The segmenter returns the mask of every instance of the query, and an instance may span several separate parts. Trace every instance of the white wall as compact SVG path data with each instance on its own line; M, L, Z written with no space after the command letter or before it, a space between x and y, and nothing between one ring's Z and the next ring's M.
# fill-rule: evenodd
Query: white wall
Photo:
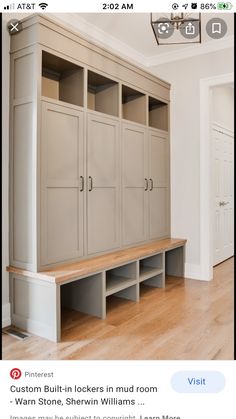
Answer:
M211 96L212 118L213 122L216 122L226 128L233 131L234 129L234 92L233 87L225 86L221 86L213 87Z
M169 63L160 65L152 69L156 75L172 83L171 137L171 205L172 237L184 237L188 240L186 252L186 276L198 279L207 279L201 277L200 256L200 80L233 72L233 48L229 48L219 51Z

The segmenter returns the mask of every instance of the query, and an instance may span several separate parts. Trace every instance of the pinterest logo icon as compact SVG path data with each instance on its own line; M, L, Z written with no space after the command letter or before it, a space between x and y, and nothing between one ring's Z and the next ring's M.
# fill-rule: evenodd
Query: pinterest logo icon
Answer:
M10 372L10 374L11 378L15 380L20 378L22 374L20 369L16 368L13 368Z

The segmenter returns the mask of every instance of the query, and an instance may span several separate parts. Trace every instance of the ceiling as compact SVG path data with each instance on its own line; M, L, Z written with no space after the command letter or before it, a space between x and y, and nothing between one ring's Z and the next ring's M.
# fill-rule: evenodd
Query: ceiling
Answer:
M68 24L91 40L130 59L148 67L160 64L164 62L171 61L187 56L191 56L229 47L233 46L234 17L233 13L224 13L218 14L206 13L202 14L202 44L158 46L155 39L150 23L150 13L81 13L79 14L53 14L56 18ZM228 29L226 36L219 40L212 40L207 34L205 29L207 21L214 17L220 17L226 21Z

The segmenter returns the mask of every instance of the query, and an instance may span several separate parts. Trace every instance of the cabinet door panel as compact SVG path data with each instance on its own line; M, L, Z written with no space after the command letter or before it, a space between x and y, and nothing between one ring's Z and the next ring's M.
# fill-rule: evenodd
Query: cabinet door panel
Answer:
M87 217L88 254L107 251L118 247L120 243L120 225L119 200L120 196L119 179L119 123L113 119L99 116L92 114L88 114L88 132L87 155L87 178L91 177L91 182L88 181L88 195L87 202L88 204Z
M27 103L15 107L13 111L13 122L14 130L12 142L12 159L13 169L11 172L11 184L12 188L11 193L11 226L12 230L11 241L11 257L13 264L18 263L27 265L32 267L34 263L34 254L35 248L33 235L34 227L34 209L33 202L35 194L35 185L33 176L34 170L34 149L32 137L33 127L32 117L33 111L33 103Z
M67 261L78 258L83 255L83 198L84 193L79 190L79 179L83 174L83 113L66 107L45 102L42 106L41 173L41 182L42 186L41 203L41 264L44 265Z
M88 235L89 239L88 241L89 253L95 253L101 251L111 250L117 246L118 238L117 217L118 219L117 206L116 188L103 187L105 188L96 188L90 193L89 191L88 202L89 202L88 209Z
M126 187L123 193L123 198L124 202L123 209L123 235L124 243L127 245L144 241L146 237L146 216L147 216L145 208L145 198L143 188L130 188Z
M168 205L169 199L168 195L169 193L169 188L153 188L149 195L149 239L156 239L170 235L169 234L169 203Z
M148 191L145 191L145 178L147 178L147 145L146 130L138 125L125 123L122 130L122 159L123 163L122 174L122 187L123 191L122 198L122 223L123 245L129 245L145 241L147 234L147 217L148 213L147 209L148 201Z
M76 258L78 255L79 238L78 237L78 188L55 188L51 187L47 189L47 245L48 251L47 255L48 261L56 261L60 260L62 261L67 259Z
M150 180L149 203L149 239L156 239L170 235L170 224L169 191L169 143L167 134L156 131L149 131L149 176Z
M165 134L161 135L157 133L151 132L149 136L149 171L150 177L153 181L155 187L168 187L169 179L169 156L168 149L169 145L168 138Z

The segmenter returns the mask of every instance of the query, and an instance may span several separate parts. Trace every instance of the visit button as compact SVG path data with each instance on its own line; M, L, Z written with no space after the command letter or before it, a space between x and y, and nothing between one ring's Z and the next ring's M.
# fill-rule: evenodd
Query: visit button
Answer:
M171 382L173 388L176 392L183 393L216 393L221 391L225 386L225 378L223 374L219 372L215 371L180 371L175 373L172 377Z

